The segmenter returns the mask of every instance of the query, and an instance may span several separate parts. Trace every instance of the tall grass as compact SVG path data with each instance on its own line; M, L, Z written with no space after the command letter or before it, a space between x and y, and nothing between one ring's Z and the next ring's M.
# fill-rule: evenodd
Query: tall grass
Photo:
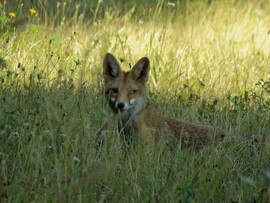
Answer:
M102 1L90 2L82 0L50 3L39 1L32 2L12 1L3 2L1 7L0 92L0 202L68 202L94 202L98 201L119 202L221 202L268 202L270 198L270 149L269 145L270 119L269 37L270 7L269 1L178 1L174 2L162 1L126 1L122 4L117 1ZM96 154L94 138L108 114L106 102L103 97L102 64L103 57L106 52L111 52L121 61L123 68L128 69L141 57L148 56L151 62L151 73L148 85L150 100L161 113L196 123L203 123L218 126L226 131L227 135L222 143L210 144L200 151L177 149L172 153L164 146L152 157L146 153L124 152L122 143L116 131L110 132L106 143L101 152ZM30 8L34 9L37 13L29 13ZM10 12L14 12L16 16L11 17Z

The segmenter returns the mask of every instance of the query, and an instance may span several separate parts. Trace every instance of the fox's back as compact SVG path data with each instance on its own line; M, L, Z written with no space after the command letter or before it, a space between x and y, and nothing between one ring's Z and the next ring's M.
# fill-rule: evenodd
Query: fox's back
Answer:
M223 132L219 129L211 126L206 125L194 124L190 123L180 120L169 117L164 117L157 113L152 106L148 104L145 110L144 117L146 128L150 130L156 141L165 140L166 142L170 141L170 146L174 146L181 143L181 147L186 148L194 148L198 149L203 147L209 140L222 138L224 136Z

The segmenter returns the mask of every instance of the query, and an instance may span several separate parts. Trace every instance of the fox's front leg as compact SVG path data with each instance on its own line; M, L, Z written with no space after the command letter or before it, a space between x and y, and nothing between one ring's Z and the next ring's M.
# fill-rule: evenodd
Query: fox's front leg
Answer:
M101 146L103 145L107 136L107 131L109 127L109 125L111 118L109 118L109 120L108 118L100 131L99 131L96 137L96 146L100 147Z
M97 136L96 141L96 145L99 147L103 145L105 140L107 136L106 132L103 128L102 130L100 130Z
M102 128L98 133L96 139L96 145L98 146L102 146L104 143L106 139L108 130L113 126L117 125L117 121L118 119L117 115L113 115L108 118L107 119Z

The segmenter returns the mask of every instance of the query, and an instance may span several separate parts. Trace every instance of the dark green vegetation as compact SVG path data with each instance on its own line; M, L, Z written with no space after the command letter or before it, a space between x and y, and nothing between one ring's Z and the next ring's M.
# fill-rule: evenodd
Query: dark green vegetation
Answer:
M15 1L2 2L0 9L1 25L0 59L0 202L94 202L98 201L121 202L270 202L270 66L269 59L270 35L270 2L266 1L179 1L175 3L164 1L126 1L122 4L117 1L102 1L90 3L85 0L48 3L37 1ZM141 57L148 56L151 61L151 74L149 82L150 99L160 112L191 122L209 124L220 127L226 131L227 135L221 143L210 144L200 151L178 149L171 154L164 145L154 156L141 151L138 156L133 152L124 153L117 132L109 132L109 137L101 153L97 156L95 150L95 135L102 125L108 114L102 91L102 61L105 52L111 52L123 61L122 65L127 69Z

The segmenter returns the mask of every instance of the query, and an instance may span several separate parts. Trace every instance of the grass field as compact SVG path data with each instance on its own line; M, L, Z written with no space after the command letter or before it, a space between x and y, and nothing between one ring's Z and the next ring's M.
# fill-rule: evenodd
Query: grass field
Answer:
M147 0L133 1L98 1L90 3L85 0L48 3L41 1L1 1L0 12L0 161L0 202L270 202L270 33L270 0L258 1L213 1L185 0L176 2ZM112 52L122 63L126 70L142 57L147 55L151 62L151 72L148 85L150 100L161 113L191 122L218 126L226 131L226 138L220 143L210 144L200 151L177 149L172 153L162 146L154 156L142 152L139 157L133 152L123 154L122 145L117 133L112 131L102 151L97 157L95 149L95 136L109 113L103 95L102 60L106 52Z

